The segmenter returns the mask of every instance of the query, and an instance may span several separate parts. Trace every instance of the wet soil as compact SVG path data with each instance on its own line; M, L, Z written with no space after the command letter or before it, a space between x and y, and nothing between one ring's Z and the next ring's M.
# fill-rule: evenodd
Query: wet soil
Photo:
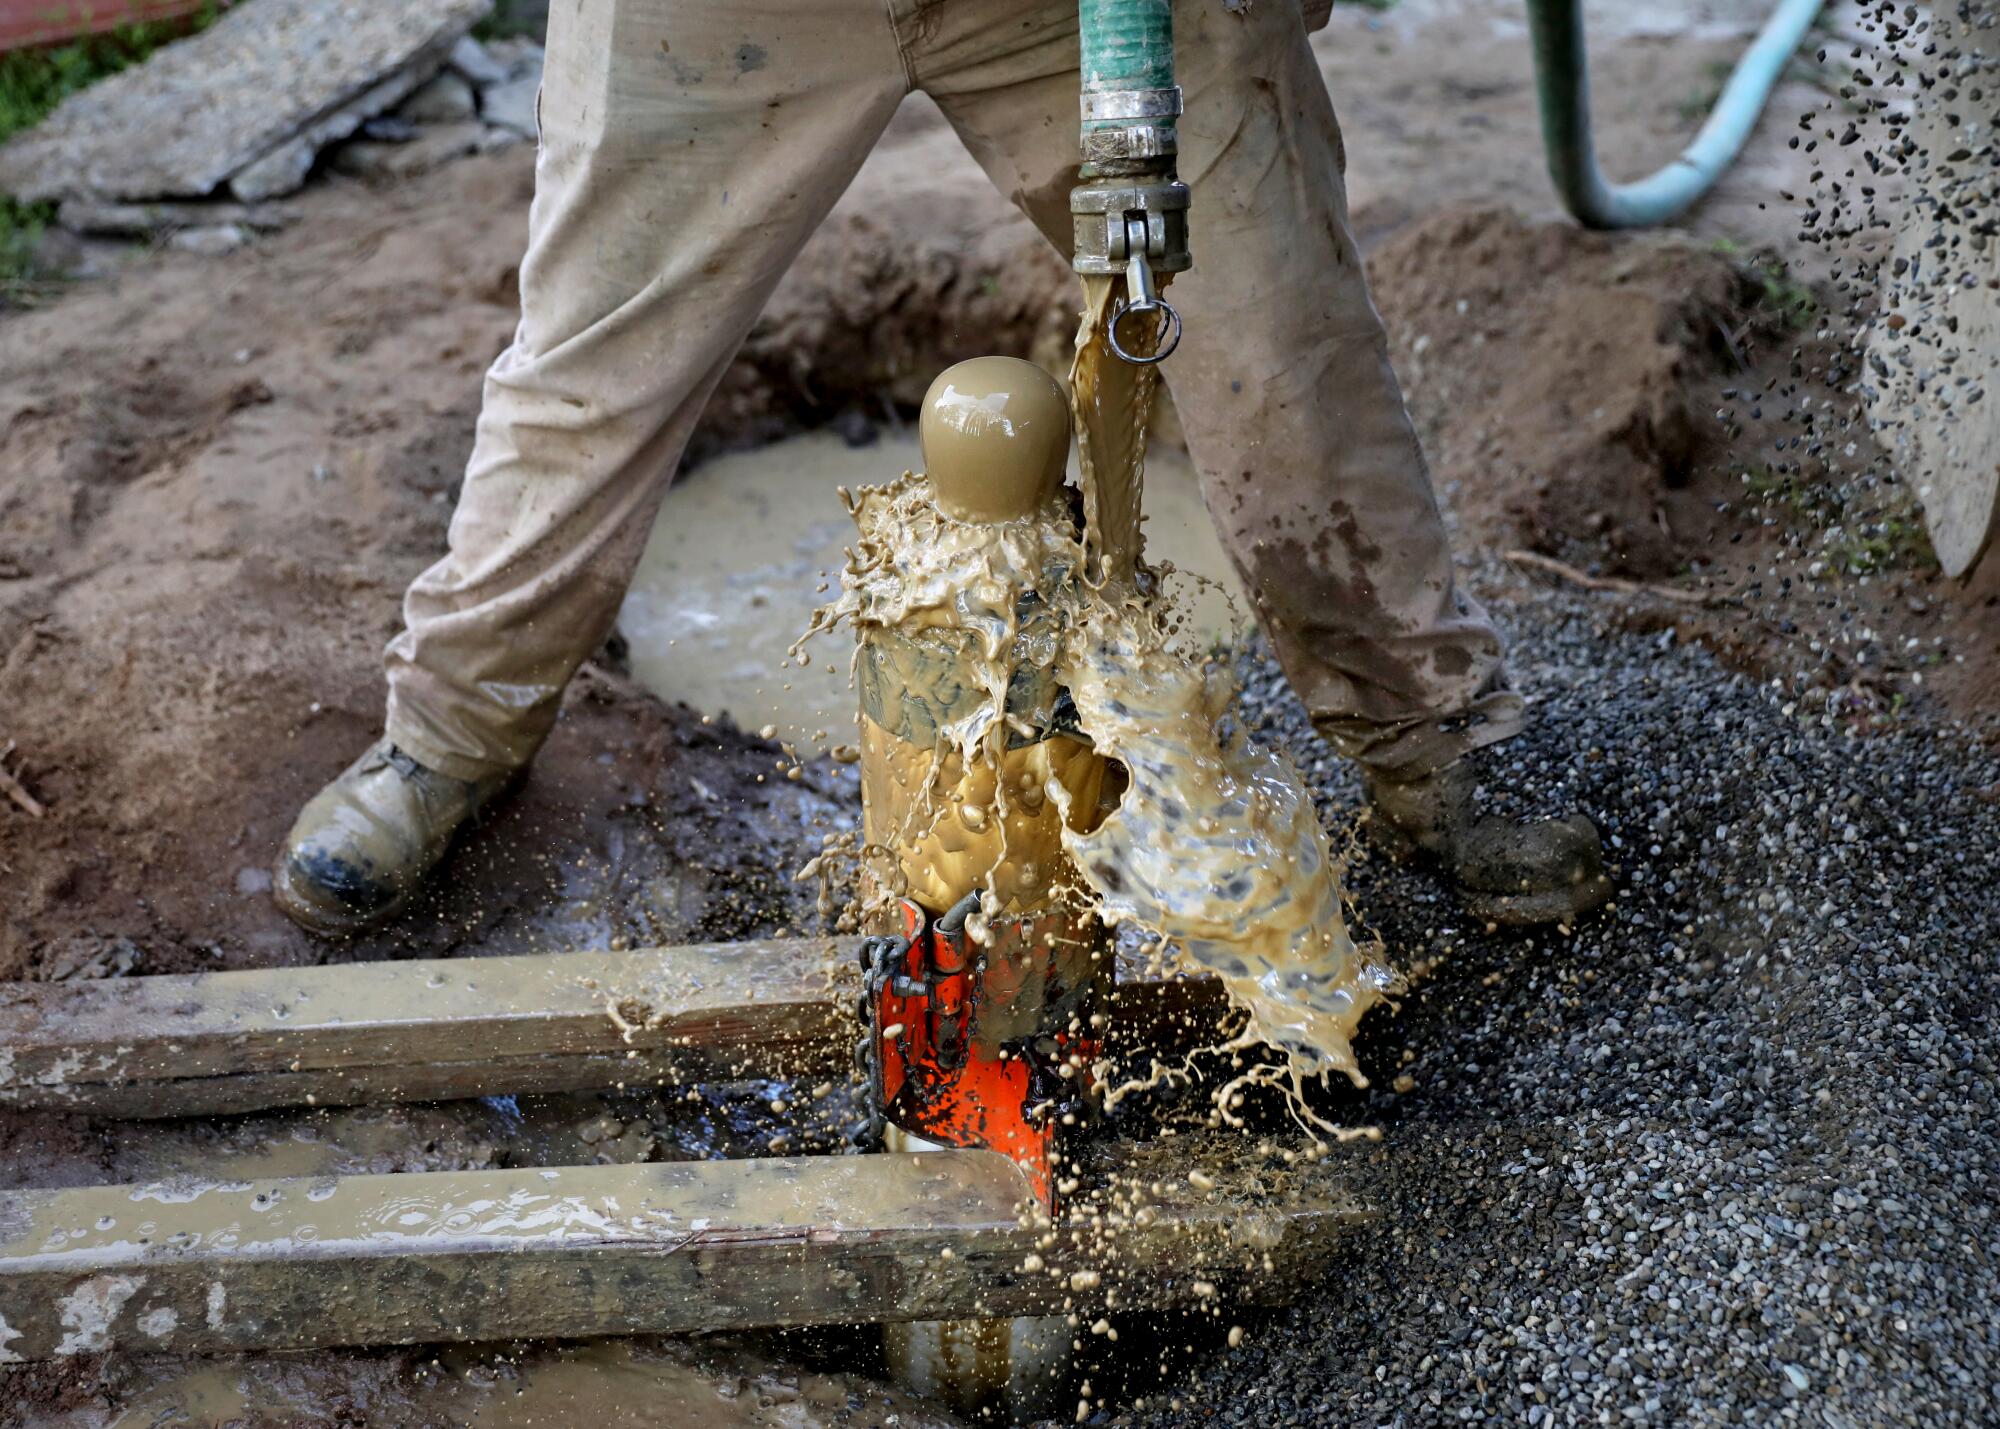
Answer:
M79 978L396 957L494 954L755 935L815 925L816 912L789 872L859 810L852 773L822 761L787 779L780 750L728 719L658 698L631 676L616 641L585 672L524 792L454 855L435 900L389 933L336 946L299 934L269 907L267 867L299 803L369 742L380 717L379 649L397 627L400 590L440 549L476 412L479 374L511 333L531 165L518 151L468 160L388 189L331 178L303 197L304 223L225 260L145 254L33 311L0 314L0 744L45 817L0 800L0 978ZM1385 16L1344 10L1317 42L1347 133L1356 222L1443 496L1467 548L1530 548L1586 571L1724 594L1741 603L1704 608L1636 594L1591 597L1608 626L1706 643L1736 669L1785 681L1857 730L1980 715L2000 671L2000 569L1963 588L1937 578L1894 485L1847 486L1833 453L1790 448L1800 399L1837 400L1834 343L1793 302L1797 283L1745 258L1767 243L1814 278L1771 194L1799 175L1779 125L1767 125L1720 193L1681 233L1600 239L1555 222L1535 144L1524 44L1513 7L1407 0ZM913 103L784 286L709 409L690 462L827 425L860 438L894 425L942 365L982 351L1018 352L1059 367L1073 329L1073 278L989 188L927 106ZM5 1186L86 1184L217 1162L385 1170L587 1159L610 1152L577 1130L609 1115L612 1147L650 1156L769 1144L754 1091L717 1090L705 1114L590 1097L130 1128L65 1116L0 1116ZM465 1422L504 1363L412 1351L251 1358L202 1371L255 1381L247 1423ZM1600 39L1600 141L1609 154L1665 156L1692 132L1687 105L1741 41L1738 6L1644 17L1610 6ZM83 1425L165 1399L185 1362L88 1361L10 1374L0 1423ZM1517 622L1536 621L1545 577L1492 569L1487 583ZM1803 70L1777 98L1781 115L1820 92ZM788 1343L728 1353L790 1357L837 1353ZM629 1355L682 1366L680 1349L637 1345ZM519 1353L545 1368L573 1353L548 1347Z
M72 1403L33 1420L47 1429L152 1429L164 1425L238 1426L243 1429L299 1425L450 1425L473 1429L562 1429L586 1423L604 1429L639 1429L667 1422L690 1429L796 1429L828 1423L863 1429L947 1429L958 1422L914 1397L856 1373L806 1367L771 1344L638 1338L574 1344L521 1344L254 1357L228 1356L204 1361L192 1372L165 1357L122 1364L97 1384L63 1395Z

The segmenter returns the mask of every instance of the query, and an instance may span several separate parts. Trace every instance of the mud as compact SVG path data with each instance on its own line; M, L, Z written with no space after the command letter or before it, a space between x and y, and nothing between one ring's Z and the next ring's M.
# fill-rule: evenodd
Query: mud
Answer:
M151 1429L160 1425L345 1423L452 1425L464 1429L556 1429L585 1424L611 1429L635 1429L660 1423L663 1406L672 1406L673 1423L699 1429L792 1429L836 1424L864 1429L941 1429L956 1422L913 1397L850 1373L815 1371L741 1343L644 1338L570 1345L513 1345L265 1358L223 1357L192 1373L178 1373L166 1359L143 1362L124 1375L115 1406L83 1405L40 1421L49 1429Z
M525 795L453 857L446 891L395 932L342 948L313 943L272 914L258 877L301 800L366 745L380 716L379 648L396 625L399 590L436 552L469 442L480 371L510 334L532 158L522 152L471 160L383 190L331 183L302 196L302 223L222 263L141 251L36 310L0 315L0 741L45 818L0 799L0 974L98 976L410 955L545 950L788 929L819 915L788 875L825 832L858 820L853 771L809 761L795 781L780 750L745 733L775 716L729 701L742 729L648 697L607 652L579 684ZM1825 104L1838 80L1802 61L1721 192L1673 237L1598 239L1551 223L1518 6L1405 0L1386 15L1344 5L1316 44L1346 130L1354 219L1462 550L1537 544L1580 566L1749 596L1714 610L1604 597L1593 619L1720 650L1734 667L1800 680L1800 708L1838 710L1857 732L1930 714L1991 714L1997 568L1960 589L1914 554L1851 572L1827 546L1829 470L1801 448L1777 491L1766 486L1783 405L1836 391L1815 320L1795 327L1748 257L1776 244L1810 293L1823 268L1774 190L1800 191L1814 161L1787 147L1790 115ZM914 103L765 315L698 434L687 511L724 453L834 421L908 445L895 427L944 363L980 351L1018 351L1059 367L1073 331L1074 280L978 173L934 112ZM0 1116L0 1157L9 1187L136 1180L193 1164L397 1170L764 1149L790 1125L752 1090L689 1089L669 1097L522 1098L523 1120L486 1104L132 1128L61 1115ZM1764 11L1747 4L1591 13L1600 146L1621 178L1676 150L1694 128L1683 108ZM425 1422L408 1397L448 1385L428 1351L229 1360L277 1423ZM99 1424L187 1362L114 1360L10 1373L0 1422ZM1137 1384L1097 1383L1114 1405L1184 1396L1192 1412L1261 1414L1262 1405L1175 1382L1191 1332ZM1692 448L1642 435L1653 411L1725 420L1719 446L1697 425ZM1489 568L1505 619L1538 620L1539 585ZM1160 553L1167 452L1157 439L1148 469L1148 555ZM1553 390L1577 413L1628 412L1576 442L1544 412ZM483 1361L503 1381L569 1353L545 1346ZM1634 379L1628 344L1675 373L1669 401ZM1440 1199L1417 1244L1470 1223ZM1909 514L1887 490L1860 518L1877 527ZM1471 980L1458 1004L1528 1004ZM846 712L845 673L814 668ZM851 1343L826 1351L871 1368Z

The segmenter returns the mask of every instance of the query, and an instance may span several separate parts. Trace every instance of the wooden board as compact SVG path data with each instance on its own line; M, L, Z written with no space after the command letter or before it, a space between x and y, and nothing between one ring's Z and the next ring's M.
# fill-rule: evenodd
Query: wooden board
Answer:
M0 53L58 43L88 35L100 34L135 24L190 18L202 11L211 0L55 0L0 0Z
M1180 1184L1127 1222L1060 1228L1053 1246L1019 1214L1028 1190L1020 1170L996 1152L943 1153L290 1179L210 1185L122 1186L0 1194L0 1362L113 1350L193 1352L713 1330L745 1327L1006 1316L1080 1310L1155 1308L1218 1296L1266 1301L1291 1296L1327 1263L1339 1238L1366 1216L1338 1193L1306 1206L1263 1207ZM1100 1271L1097 1285L1071 1280L1077 1269Z
M132 1118L239 1113L281 1106L366 1104L661 1083L689 1077L820 1077L846 1068L855 1031L845 1000L830 987L830 969L849 955L850 940L819 938L694 945L634 951L416 961L113 979L77 984L0 984L0 1106L69 1110ZM1138 1045L1168 1051L1213 1028L1226 1008L1218 984L1201 981L1122 984L1113 1013L1114 1031Z

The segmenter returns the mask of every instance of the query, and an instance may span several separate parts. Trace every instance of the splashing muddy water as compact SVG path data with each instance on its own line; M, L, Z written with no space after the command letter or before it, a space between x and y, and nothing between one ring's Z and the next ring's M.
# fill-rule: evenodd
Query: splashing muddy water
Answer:
M1175 642L1162 579L1141 560L1139 502L1154 372L1118 361L1105 342L1115 284L1089 287L1071 387L1082 477L1079 490L1060 488L1024 515L1001 522L959 522L939 509L931 476L912 475L855 493L848 502L861 537L844 570L840 596L816 613L812 632L854 626L866 732L877 722L903 741L904 821L893 828L872 819L868 842L900 853L905 886L937 913L970 889L987 892L987 913L1022 907L1025 894L1006 832L1009 813L1047 799L1064 813L1058 829L1069 882L1045 876L1032 891L1143 931L1171 963L1215 974L1251 1020L1242 1040L1279 1048L1284 1061L1238 1078L1298 1092L1303 1079L1337 1069L1363 1084L1350 1044L1357 1023L1390 982L1387 971L1356 948L1343 922L1336 858L1296 770L1245 740L1228 715L1234 691L1224 672ZM1017 770L1021 741L1074 742L1117 762L1102 797L1050 772L1037 787ZM871 670L886 648L955 668L948 680ZM944 691L914 720L870 689ZM984 803L967 818L961 791L982 765ZM949 830L949 857L911 850Z
M827 595L814 585L838 572L855 528L833 499L840 485L857 488L922 464L915 428L881 431L871 444L856 447L826 428L706 460L678 481L661 510L617 623L629 642L632 675L665 701L684 701L706 715L730 714L746 730L771 725L785 739L801 747L852 719L854 700L843 658L820 659L805 667L786 660L788 648ZM1177 610L1203 638L1225 638L1236 620L1237 580L1202 504L1198 477L1185 451L1171 447L1150 453L1146 475L1146 547L1152 559L1170 562L1195 581L1183 582Z

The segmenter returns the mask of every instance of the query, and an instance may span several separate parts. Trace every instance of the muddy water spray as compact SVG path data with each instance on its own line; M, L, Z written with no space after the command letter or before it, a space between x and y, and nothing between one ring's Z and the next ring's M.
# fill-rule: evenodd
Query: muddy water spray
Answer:
M1155 575L1140 563L1138 506L1154 374L1116 359L1105 340L1117 283L1092 280L1078 346L1072 392L1082 451L1081 517L1051 467L1036 486L1013 484L994 507L959 490L969 472L957 467L939 482L912 474L849 499L862 538L848 560L839 598L816 615L815 631L849 620L856 628L869 801L866 838L894 891L941 909L957 890L980 888L988 916L1062 899L1080 902L1107 923L1131 923L1161 941L1168 955L1217 975L1252 1020L1245 1037L1282 1049L1286 1062L1251 1076L1296 1090L1301 1079L1338 1068L1360 1082L1349 1040L1388 976L1358 954L1344 927L1332 848L1295 770L1229 731L1230 687L1220 673L1172 646ZM1104 757L1118 761L1116 778L1104 785Z
M1072 832L1064 841L1108 921L1133 922L1222 979L1234 1001L1251 1015L1250 1035L1286 1052L1285 1075L1295 1093L1302 1077L1337 1069L1362 1082L1350 1045L1355 1026L1389 981L1385 970L1362 958L1343 925L1336 860L1303 782L1287 762L1248 743L1226 718L1235 691L1225 675L1168 643L1164 601L1141 561L1139 507L1156 368L1124 362L1109 350L1119 280L1086 276L1084 311L1070 383L1079 432L1087 545L1095 541L1095 585L1069 624L1057 671L1097 749L1118 761L1128 783L1117 807L1094 828Z

